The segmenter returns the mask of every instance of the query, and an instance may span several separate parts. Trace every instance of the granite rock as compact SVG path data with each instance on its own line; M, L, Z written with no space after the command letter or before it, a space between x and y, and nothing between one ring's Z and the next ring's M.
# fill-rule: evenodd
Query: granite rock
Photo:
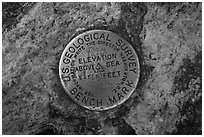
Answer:
M29 11L23 12L17 20L13 17L14 21L10 23L3 18L3 24L2 41L2 130L2 134L108 134L202 134L202 66L202 7L201 3L111 3L25 3L29 6ZM139 57L141 68L141 76L137 87L131 97L124 103L116 108L101 112L91 111L81 107L72 101L65 92L62 86L59 78L58 69L59 62L62 52L70 40L75 36L87 30L92 29L104 29L112 31L120 35L130 42L137 53ZM6 3L2 6L3 11L7 8ZM7 17L7 13L3 12L3 16Z

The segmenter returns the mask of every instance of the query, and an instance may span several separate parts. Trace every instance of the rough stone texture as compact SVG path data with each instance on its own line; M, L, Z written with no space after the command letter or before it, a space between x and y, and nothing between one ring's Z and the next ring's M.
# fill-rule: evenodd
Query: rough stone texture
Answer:
M201 28L202 20L202 7L201 3L36 3L17 23L14 27L3 25L2 68L2 134L202 134L202 85L202 43L201 36L202 32ZM141 75L139 84L130 99L120 106L113 109L101 112L90 111L75 104L64 91L59 79L58 72L58 65L61 54L67 43L75 36L83 32L95 28L106 29L116 32L130 42L138 54L141 66ZM3 12L5 7L3 4Z

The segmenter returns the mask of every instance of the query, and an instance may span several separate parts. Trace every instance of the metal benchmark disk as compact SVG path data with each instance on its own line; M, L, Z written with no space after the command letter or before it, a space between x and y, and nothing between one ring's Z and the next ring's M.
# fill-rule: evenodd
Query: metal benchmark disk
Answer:
M125 39L118 35L110 31L104 30L92 30L83 33L79 35L69 42L65 48L62 54L59 65L59 73L62 84L67 94L77 103L83 107L93 110L106 110L117 106L121 104L127 100L133 92L138 82L140 72L139 61L137 55L135 51L132 47Z

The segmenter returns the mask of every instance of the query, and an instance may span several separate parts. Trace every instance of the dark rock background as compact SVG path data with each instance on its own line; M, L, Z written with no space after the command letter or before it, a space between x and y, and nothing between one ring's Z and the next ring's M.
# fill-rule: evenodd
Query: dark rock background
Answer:
M2 3L2 31L2 120L2 134L132 134L202 134L202 38L202 24L202 7L201 3ZM132 96L122 105L110 110L99 112L91 111L81 107L74 103L64 91L59 79L58 72L58 65L61 54L67 43L75 36L87 30L96 28L105 29L113 31L119 34L130 42L139 56L141 68L141 75L140 80L136 89Z

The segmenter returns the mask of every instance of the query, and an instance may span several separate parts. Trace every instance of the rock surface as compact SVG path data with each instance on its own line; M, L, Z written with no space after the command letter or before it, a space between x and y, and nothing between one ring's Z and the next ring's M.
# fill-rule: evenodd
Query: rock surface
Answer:
M17 22L14 21L15 26L3 25L7 23L3 18L2 48L2 134L133 134L202 134L202 40L202 7L201 3L35 3L28 3L29 11L24 13ZM75 36L87 30L96 29L94 28L111 30L128 40L132 45L139 56L141 68L141 75L139 83L131 98L123 104L113 109L101 112L90 111L75 104L64 91L58 76L58 67L61 54L69 41ZM8 14L4 12L7 7L5 3L2 8L4 17Z

